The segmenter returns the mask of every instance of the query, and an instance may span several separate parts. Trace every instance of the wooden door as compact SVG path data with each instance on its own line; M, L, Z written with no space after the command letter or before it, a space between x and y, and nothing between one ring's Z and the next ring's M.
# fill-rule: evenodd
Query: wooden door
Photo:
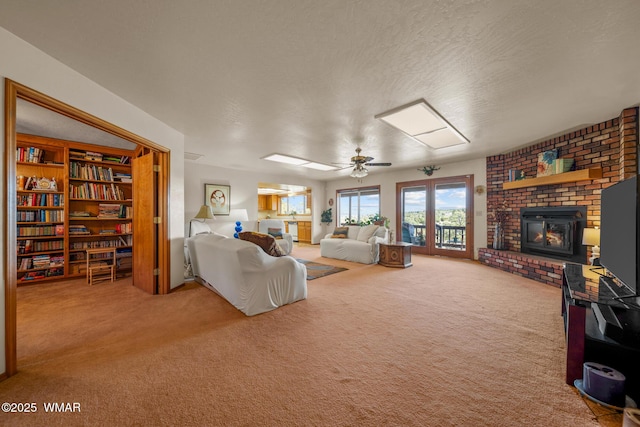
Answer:
M157 266L157 225L154 220L157 215L157 203L156 196L157 192L156 177L154 170L155 153L151 152L142 156L132 159L133 193L133 211L134 215L133 226L133 285L146 292L153 294L158 293L157 282L158 276L153 273Z

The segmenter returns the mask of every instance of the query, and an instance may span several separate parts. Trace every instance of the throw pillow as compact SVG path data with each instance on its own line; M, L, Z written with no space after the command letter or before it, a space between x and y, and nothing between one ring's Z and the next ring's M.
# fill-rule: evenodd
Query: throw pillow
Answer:
M357 239L356 240L363 242L367 242L373 235L379 227L378 225L375 225L371 224L373 225L369 225L361 227L358 233Z
M273 236L276 239L283 239L282 229L280 228L268 228L268 234Z
M257 245L258 246L263 249L263 251L269 255L276 257L280 257L285 255L280 248L276 242L274 237L270 235L256 232L239 232L238 235L239 239L247 241Z
M331 237L332 238L337 238L346 239L348 235L349 228L347 227L336 227Z

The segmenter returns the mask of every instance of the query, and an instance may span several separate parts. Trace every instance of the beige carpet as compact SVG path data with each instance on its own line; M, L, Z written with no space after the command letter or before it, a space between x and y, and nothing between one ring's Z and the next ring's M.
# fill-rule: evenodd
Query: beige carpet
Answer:
M308 299L259 316L247 317L209 290L193 284L166 296L149 296L132 287L127 280L88 287L83 281L22 287L18 291L18 375L0 383L0 402L36 402L37 414L0 414L1 425L205 426L595 426L599 425L576 392L564 383L564 340L560 310L560 290L471 262L413 255L414 267L402 270L323 259L317 247L296 247L294 257L350 268L343 272L314 280L309 288ZM81 413L45 414L43 402L80 402Z

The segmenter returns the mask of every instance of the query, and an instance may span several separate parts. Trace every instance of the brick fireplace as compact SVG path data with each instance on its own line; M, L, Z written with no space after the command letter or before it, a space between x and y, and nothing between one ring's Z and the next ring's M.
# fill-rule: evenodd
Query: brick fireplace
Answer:
M521 208L541 208L578 207L586 211L586 219L582 227L600 226L600 194L602 189L636 174L638 170L637 156L638 150L638 107L624 109L619 117L556 137L516 151L487 158L487 188L488 248L479 248L479 259L482 263L556 286L561 286L563 258L553 258L537 253L523 253L521 239L522 235ZM601 178L591 179L580 177L578 181L510 189L503 189L503 183L507 182L509 170L522 170L527 178L536 177L538 154L556 148L560 158L573 158L575 170L601 169ZM505 238L506 250L492 250L494 224L491 213L504 202L510 215L505 224ZM568 261L585 263L589 254L581 247L582 253Z

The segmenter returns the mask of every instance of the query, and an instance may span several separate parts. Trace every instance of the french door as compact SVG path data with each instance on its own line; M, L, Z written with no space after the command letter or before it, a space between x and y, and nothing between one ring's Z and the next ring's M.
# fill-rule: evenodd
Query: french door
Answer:
M441 255L473 259L473 175L422 180L396 183L396 240L411 243L413 252L430 255Z

